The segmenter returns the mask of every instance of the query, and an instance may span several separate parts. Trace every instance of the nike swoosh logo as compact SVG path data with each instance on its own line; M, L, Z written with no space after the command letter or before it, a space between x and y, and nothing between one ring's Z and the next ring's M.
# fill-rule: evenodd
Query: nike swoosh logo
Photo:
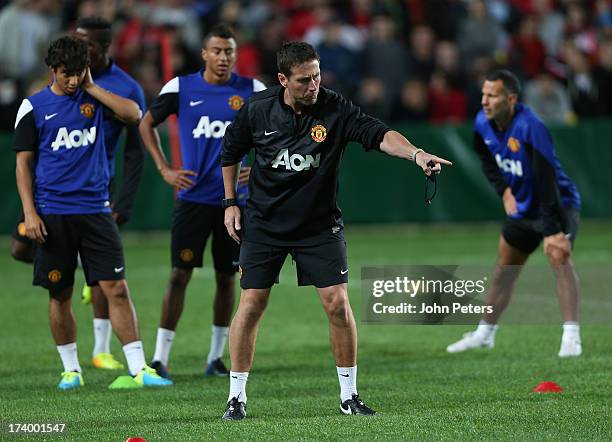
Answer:
M45 120L49 120L53 118L57 115L58 115L58 113L54 113L50 115L45 115Z
M488 139L483 140L486 142L484 143L488 145L492 143L492 140Z
M341 270L340 273L342 275L346 274L348 271L348 269L344 270Z
M264 135L267 136L271 135L277 132L279 131L275 131L267 132L269 131L264 131Z
M193 107L201 104L205 101L203 100L199 100L197 101L190 101L189 105L191 106L189 107Z
M232 378L237 379L239 378L236 376L231 376Z
M347 377L349 377L349 374L344 375L346 374L340 374L340 376Z
M121 267L117 267L119 268L115 267L114 269L115 273L117 273L121 272L124 268L123 266Z

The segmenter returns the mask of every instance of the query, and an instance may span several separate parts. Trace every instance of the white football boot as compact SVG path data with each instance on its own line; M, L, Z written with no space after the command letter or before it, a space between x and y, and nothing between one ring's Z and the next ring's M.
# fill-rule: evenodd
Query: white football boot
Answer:
M448 345L446 349L448 353L457 353L479 348L486 348L490 349L494 347L495 335L495 329L486 336L482 333L477 331L465 333L462 339L452 344Z
M560 349L558 356L562 358L571 357L579 357L582 353L582 349L580 335L577 333L563 333Z

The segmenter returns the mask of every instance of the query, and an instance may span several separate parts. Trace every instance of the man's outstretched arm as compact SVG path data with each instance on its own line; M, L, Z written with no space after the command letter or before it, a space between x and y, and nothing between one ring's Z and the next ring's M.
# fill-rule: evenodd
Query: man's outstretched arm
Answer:
M391 130L386 132L380 145L380 150L392 156L412 161L420 167L427 176L432 173L440 173L442 164L451 166L452 162L429 153L416 147L407 139L397 131Z

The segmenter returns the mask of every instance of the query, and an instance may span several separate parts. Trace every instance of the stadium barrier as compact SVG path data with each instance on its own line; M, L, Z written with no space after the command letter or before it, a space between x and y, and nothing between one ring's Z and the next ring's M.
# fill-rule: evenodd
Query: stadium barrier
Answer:
M415 144L452 161L454 166L444 170L438 181L438 193L431 206L424 203L425 177L410 164L376 152L365 153L359 145L351 144L347 147L341 170L339 201L346 222L363 223L496 220L503 216L503 210L500 202L481 172L479 160L471 148L472 138L472 125L452 126L433 126L426 124L396 126L397 128ZM583 200L582 218L612 218L612 206L609 202L612 194L612 182L609 178L607 168L612 162L612 125L610 120L590 120L577 125L551 128L558 155L566 171L579 187ZM147 157L144 175L135 204L132 218L125 228L135 230L166 229L170 226L173 203L173 193L156 171L152 161ZM0 195L2 202L0 217L0 233L5 234L12 232L16 218L21 208L15 182L15 155L11 148L11 133L0 133ZM167 137L162 133L163 146L168 146ZM120 175L122 165L117 168Z

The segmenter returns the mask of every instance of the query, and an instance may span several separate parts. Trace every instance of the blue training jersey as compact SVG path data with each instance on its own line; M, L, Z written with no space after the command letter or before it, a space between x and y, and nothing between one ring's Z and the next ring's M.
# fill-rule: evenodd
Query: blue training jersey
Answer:
M93 79L96 84L104 89L124 98L130 99L136 102L144 114L146 110L145 98L142 88L133 78L120 68L112 61L110 66L100 72L92 73ZM107 118L104 122L104 130L106 150L110 176L112 179L115 175L115 157L121 132L126 124L115 118Z
M193 187L178 192L178 199L196 203L219 206L225 194L220 159L221 145L226 128L233 120L237 112L254 92L265 89L261 82L232 73L228 82L220 85L206 83L203 77L204 70L189 75L175 77L164 86L150 109L156 125L172 114L177 114L178 118L182 160L182 168L196 172L197 176L192 178L195 182ZM238 186L237 195L240 205L244 205L248 194L248 186Z
M494 121L489 121L482 110L476 116L474 129L494 159L506 185L511 188L517 204L517 213L512 218L536 218L542 216L542 208L539 200L538 183L533 163L534 153L538 154L553 168L561 206L579 208L581 203L580 195L575 185L564 171L556 155L551 135L543 123L528 107L518 103L515 108L515 114L509 127L504 131L499 131ZM498 192L504 189L498 188Z
M23 100L17 115L15 126L14 149L18 151L35 151L34 182L34 197L37 210L43 214L88 214L110 212L108 189L109 179L108 165L104 141L103 105L80 89L71 95L58 96L51 91L49 87Z

